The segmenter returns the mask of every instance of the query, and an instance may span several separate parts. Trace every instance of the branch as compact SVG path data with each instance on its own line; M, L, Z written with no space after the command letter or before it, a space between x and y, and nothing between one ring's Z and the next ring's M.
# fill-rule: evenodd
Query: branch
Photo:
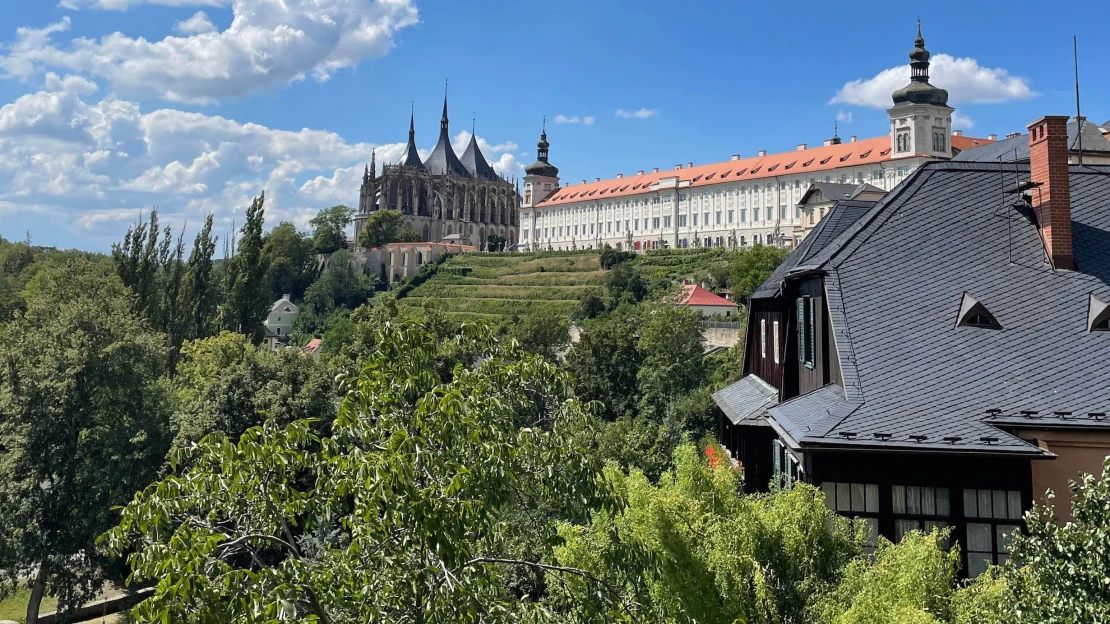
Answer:
M480 557L472 559L460 566L464 568L484 563L527 566L552 572L570 574L583 578L604 588L616 597L624 610L636 621L636 617L632 608L625 600L618 588L608 583L591 573L581 569L521 560L490 557Z
M260 540L272 542L282 546L288 549L292 552L296 552L292 545L278 537L266 534L248 534L220 544L218 550L227 550L238 546L241 544L254 540Z

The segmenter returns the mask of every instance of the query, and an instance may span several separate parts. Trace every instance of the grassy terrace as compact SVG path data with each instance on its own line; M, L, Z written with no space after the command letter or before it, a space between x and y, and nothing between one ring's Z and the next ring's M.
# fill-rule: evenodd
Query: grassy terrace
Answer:
M500 317L526 314L541 309L569 315L581 299L591 291L604 288L608 272L601 267L598 251L579 252L565 252L486 254L469 254L453 257L442 265L436 274L399 301L399 305L418 307L426 303L432 304L455 318L495 320ZM633 260L633 266L647 278L675 280L727 266L729 256L720 249L700 249L694 250L652 251Z
M524 314L543 309L569 315L582 297L592 290L603 287L607 272L601 269L598 254L573 253L564 255L546 254L468 254L452 258L442 266L437 274L399 301L399 305L418 306L429 303L455 317L471 319L495 319L499 317Z

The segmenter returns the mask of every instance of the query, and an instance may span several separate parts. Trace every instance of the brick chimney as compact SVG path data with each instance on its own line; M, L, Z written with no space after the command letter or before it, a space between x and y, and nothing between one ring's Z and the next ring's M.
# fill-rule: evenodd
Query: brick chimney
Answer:
M1039 186L1032 190L1032 199L1046 250L1054 269L1075 269L1072 242L1070 189L1067 131L1068 116L1045 116L1028 125L1029 135L1031 181Z

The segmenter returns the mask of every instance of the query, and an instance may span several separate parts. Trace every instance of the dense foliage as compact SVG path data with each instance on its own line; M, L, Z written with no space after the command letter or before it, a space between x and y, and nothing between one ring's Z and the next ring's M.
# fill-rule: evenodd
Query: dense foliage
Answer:
M171 437L169 418L171 399L167 384L159 380L165 367L166 340L133 312L130 292L107 264L76 260L42 268L29 282L22 295L26 308L0 331L0 579L32 578L32 599L27 618L33 621L44 591L59 598L62 609L77 607L96 593L112 566L95 547L94 539L119 520L112 507L123 504L155 476Z
M359 378L353 380L330 437L314 434L312 422L298 421L283 427L272 421L250 430L235 443L213 434L177 458L191 466L147 488L124 510L121 524L105 537L113 552L135 551L130 560L134 579L156 582L156 593L134 612L140 621L211 622L259 622L280 619L327 622L566 621L540 604L505 590L506 572L520 567L542 569L555 576L587 580L578 570L558 567L549 560L519 558L513 547L514 517L507 511L533 501L555 501L566 517L582 517L589 508L614 509L615 500L595 461L573 442L589 432L590 422L580 403L569 396L566 375L538 357L516 355L479 328L467 327L454 339L475 359L445 372L435 365L441 348L438 336L420 324L384 325L376 336L376 346ZM616 609L616 597L580 601L584 622ZM554 538L554 525L540 533ZM547 588L563 594L558 583Z
M732 292L739 297L747 298L760 286L783 261L788 254L787 250L778 247L757 245L740 253L731 261L729 268Z
M691 444L676 449L674 468L665 473L655 486L636 469L628 475L611 468L606 473L627 500L627 507L617 512L596 512L590 525L563 525L559 531L567 543L556 551L560 564L585 569L614 586L626 588L628 601L639 605L639 615L644 621L721 623L802 621L808 606L816 603L823 588L834 582L845 565L860 553L861 536L851 530L849 522L827 510L818 491L802 484L787 492L758 496L738 496L739 474L724 464L712 469Z
M828 510L819 491L804 485L766 495L741 495L742 470L726 462L713 441L719 414L711 393L738 377L742 347L705 356L699 314L669 304L678 276L747 296L786 254L773 248L510 254L468 254L429 265L416 276L382 294L342 246L351 211L341 205L321 212L308 234L285 222L264 233L262 196L252 201L239 237L219 261L209 215L186 257L183 237L159 225L157 211L131 228L109 256L52 250L0 239L0 594L29 582L31 621L45 593L72 609L130 568L132 583L155 585L155 595L133 613L140 621L187 622L749 622L826 624L1100 622L1109 619L1110 469L1074 484L1073 522L1060 526L1046 507L1029 514L1025 534L1014 536L1011 561L972 581L957 581L960 552L945 533L913 534L864 554L862 533ZM256 345L269 306L289 293L302 309L291 342L324 338L316 358L292 349L271 352ZM381 215L373 228L386 239L413 237L393 215ZM469 314L490 323L461 323Z
M264 322L274 299L266 284L265 276L267 267L263 253L264 193L254 199L247 210L246 221L242 227L235 257L228 259L225 277L225 305L223 309L223 325L225 329L242 333L250 338L256 344L260 344L265 334Z
M313 228L312 245L316 253L323 254L329 254L338 251L346 246L346 239L345 230L351 224L355 211L344 205L337 205L330 208L321 210L309 223Z
M380 247L385 244L397 242L415 242L421 240L419 233L406 226L403 215L400 211L390 210L379 210L372 213L367 219L360 235L358 243L363 247L369 249Z

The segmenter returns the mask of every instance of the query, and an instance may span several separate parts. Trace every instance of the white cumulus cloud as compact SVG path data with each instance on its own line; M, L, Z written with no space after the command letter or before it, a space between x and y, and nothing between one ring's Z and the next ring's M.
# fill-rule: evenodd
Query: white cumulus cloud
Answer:
M287 219L303 229L319 209L336 204L357 205L362 172L374 152L379 165L399 159L406 145L400 142L378 144L348 141L336 133L317 129L284 130L203 113L162 108L146 112L136 103L111 95L97 101L92 83L69 77L50 76L45 82L49 88L22 96L0 108L0 210L40 214L45 227L63 229L80 236L84 246L106 248L140 212L156 204L164 221L176 228L188 223L188 239L208 213L215 214L218 231L225 236L234 223L241 225L243 210L261 190L267 191L267 227ZM494 142L478 135L478 143L491 166L504 176L519 175L523 170L515 155L520 146L510 141ZM470 139L469 131L455 133L452 143L460 153Z
M853 119L853 116L852 112L848 111L839 110L836 116L836 119L838 122L851 123Z
M206 33L216 31L216 27L204 11L198 11L191 17L185 20L179 21L175 24L174 30L180 33L187 35Z
M937 54L931 58L930 83L949 91L949 103L999 103L1008 101L1029 99L1036 95L1024 78L1011 75L1006 69L983 67L974 58L957 58L947 54ZM844 104L865 106L875 108L889 108L893 103L891 97L893 92L909 84L910 70L908 64L884 70L871 78L854 80L845 84L830 101L830 104Z
M646 119L658 114L658 111L654 109L650 109L642 107L636 110L630 111L622 109L617 109L615 113L618 117L627 118Z
M593 125L595 120L594 116L586 115L581 117L577 115L567 117L567 115L559 114L554 117L554 123L561 124L576 124Z
M955 129L968 130L974 127L974 121L969 117L955 111L952 115L952 127Z
M70 16L43 28L18 28L15 42L6 46L0 61L0 73L22 79L53 69L105 79L123 97L155 95L166 100L204 104L228 97L239 97L275 88L310 75L321 82L340 69L354 67L367 59L384 55L392 48L394 32L419 22L417 9L412 0L244 0L199 2L195 0L158 0L158 4L217 6L230 4L233 18L227 30L217 31L201 12L178 25L184 36L168 36L155 42L117 32L94 39L81 37L62 44L54 39L71 28ZM124 9L142 3L137 0L66 0L70 8Z

